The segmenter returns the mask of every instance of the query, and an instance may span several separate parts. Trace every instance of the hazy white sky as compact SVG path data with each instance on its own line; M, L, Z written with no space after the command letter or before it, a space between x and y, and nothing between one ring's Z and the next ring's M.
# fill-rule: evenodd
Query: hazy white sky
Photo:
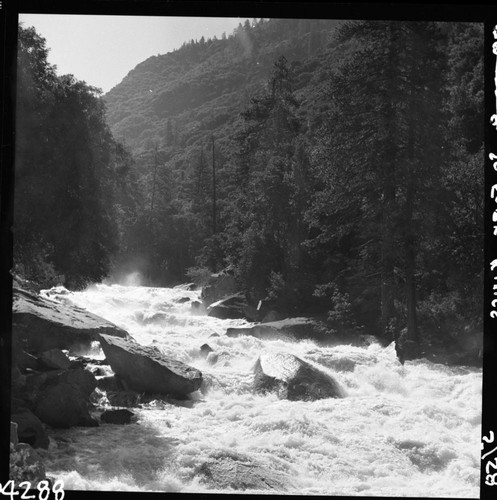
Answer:
M45 38L49 49L49 62L56 65L58 74L71 73L77 78L106 92L116 85L139 63L153 55L164 54L180 47L184 41L192 39L212 38L215 34L219 39L224 31L228 36L239 23L244 23L245 18L155 17L117 16L30 14L19 14L19 21L26 27L34 26L38 33Z

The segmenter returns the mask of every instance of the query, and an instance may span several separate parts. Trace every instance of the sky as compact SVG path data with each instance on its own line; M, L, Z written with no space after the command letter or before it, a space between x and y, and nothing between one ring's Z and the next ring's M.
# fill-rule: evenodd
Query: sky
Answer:
M246 18L169 17L107 16L83 15L21 14L18 18L25 28L34 26L37 32L46 39L46 45L50 49L48 59L50 63L56 65L58 74L73 74L76 78L101 89L106 92L116 85L138 64L153 55L164 54L180 47L186 41L193 39L220 37L224 31L228 36L241 21L242 25Z

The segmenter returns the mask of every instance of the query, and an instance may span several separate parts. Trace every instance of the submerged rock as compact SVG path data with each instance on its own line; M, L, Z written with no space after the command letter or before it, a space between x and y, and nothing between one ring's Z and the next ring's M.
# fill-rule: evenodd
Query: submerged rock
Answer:
M122 390L120 391L107 391L106 394L108 402L113 406L122 407L139 407L143 399L141 395L135 391L131 390Z
M340 398L344 396L344 391L332 376L316 368L307 362L289 353L263 353L258 359L254 368L254 389L259 392L278 392L279 397L285 399L310 401L327 398Z
M181 362L162 354L157 348L141 345L135 342L105 335L101 335L100 343L113 372L126 382L130 388L139 392L167 394L183 396L200 388L202 380L202 375L200 371Z
M291 478L286 474L268 467L266 464L257 462L249 457L234 453L219 452L211 455L208 460L201 465L196 471L197 475L201 476L203 481L214 488L226 490L232 489L237 490L269 490L273 492L285 492L293 487Z
M19 342L28 353L39 353L56 348L63 349L68 349L79 346L89 346L91 341L98 340L101 333L121 338L128 338L128 334L117 326L79 307L58 303L14 287L13 296L13 306L12 329L14 342Z
M205 314L206 310L203 304L199 301L193 300L190 304L192 314L201 315Z
M108 410L103 413L100 418L102 422L112 424L117 424L122 425L131 423L132 419L135 414L129 410L123 409L117 410Z
M206 343L200 347L200 352L206 359L209 354L209 353L213 352L213 349Z
M189 302L191 300L190 297L182 297L174 301L177 303L180 304L187 302Z

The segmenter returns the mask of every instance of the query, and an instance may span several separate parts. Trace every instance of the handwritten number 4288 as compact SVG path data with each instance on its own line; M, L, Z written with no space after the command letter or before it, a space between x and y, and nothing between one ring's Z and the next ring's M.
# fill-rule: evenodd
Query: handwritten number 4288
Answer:
M24 490L22 493L16 490L13 480L9 480L3 487L0 483L0 494L3 496L10 496L12 500L14 500L15 496L20 495L20 500L29 500L33 499L42 500L48 500L51 491L49 482L45 480L40 481L36 486L36 490L38 490L38 496L34 495L29 495L28 493L31 489L35 489L28 480L19 483L19 489ZM59 480L55 480L53 487L53 492L55 496L55 500L63 500L65 495L63 482Z

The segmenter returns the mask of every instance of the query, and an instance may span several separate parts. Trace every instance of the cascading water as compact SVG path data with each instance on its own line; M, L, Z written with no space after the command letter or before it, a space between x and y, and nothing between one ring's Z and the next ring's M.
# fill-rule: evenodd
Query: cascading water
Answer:
M311 341L292 342L261 340L248 336L229 338L224 335L228 327L248 325L244 320L222 320L192 313L189 300L198 300L199 292L179 287L169 289L113 285L95 285L82 292L71 292L58 288L43 292L49 298L71 302L105 318L125 329L142 345L155 345L164 353L201 370L204 377L203 389L191 395L191 400L175 403L153 401L133 410L138 416L137 422L124 426L104 424L96 428L77 428L50 431L51 443L44 457L48 475L64 480L65 489L215 492L195 471L214 453L237 454L264 463L292 478L287 494L445 497L478 498L480 475L481 369L465 367L449 367L422 360L409 361L402 367L396 357L393 345L384 348L375 342L366 347L343 346L323 347ZM324 399L312 402L280 400L275 394L255 394L252 389L254 363L262 350L291 353L332 374L347 394L343 399ZM216 363L201 353L200 346L207 342L217 356ZM104 358L96 345L94 354Z

